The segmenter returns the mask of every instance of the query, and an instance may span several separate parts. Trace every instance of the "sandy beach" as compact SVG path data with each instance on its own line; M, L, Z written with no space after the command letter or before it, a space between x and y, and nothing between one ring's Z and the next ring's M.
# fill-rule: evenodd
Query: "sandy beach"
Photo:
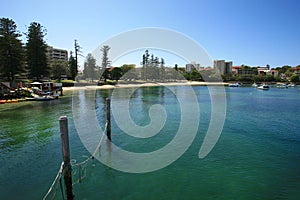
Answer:
M93 86L79 86L67 87L63 87L63 90L66 91L74 90L93 89L105 89L124 88L128 88L143 87L162 86L183 86L187 85L194 86L227 86L228 84L229 83L219 82L201 82L193 81L189 81L187 82L179 82L161 83L159 82L155 83L151 83L133 84L123 84L111 85Z

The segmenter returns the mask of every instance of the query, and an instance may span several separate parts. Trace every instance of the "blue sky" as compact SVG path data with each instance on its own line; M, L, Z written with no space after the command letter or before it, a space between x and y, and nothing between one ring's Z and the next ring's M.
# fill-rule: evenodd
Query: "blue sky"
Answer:
M141 1L135 0L121 1L111 0L107 1L93 0L79 1L75 0L71 1L55 0L48 1L34 0L1 0L0 17L7 17L13 19L21 32L27 32L26 26L33 22L39 22L47 29L46 42L52 46L69 50L73 50L74 39L77 39L82 48L82 54L86 56L106 40L117 34L134 29L146 27L155 27L171 29L184 34L196 41L205 49L212 59L219 59L232 60L234 65L264 66L269 63L271 67L286 65L296 66L300 64L300 53L299 49L300 39L300 1L296 0L193 0L177 1L163 0ZM139 63L141 59L137 54L123 58L122 62L133 63ZM166 62L171 65L175 62L182 64L182 60L167 56ZM81 66L85 58L80 58Z

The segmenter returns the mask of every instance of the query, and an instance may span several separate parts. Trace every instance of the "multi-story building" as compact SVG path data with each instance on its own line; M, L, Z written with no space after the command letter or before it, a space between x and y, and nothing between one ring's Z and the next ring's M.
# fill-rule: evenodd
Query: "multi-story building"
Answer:
M199 71L201 69L201 65L196 63L188 63L190 64L186 64L186 72L191 72L193 68Z
M48 65L52 66L50 65L55 61L61 61L68 62L68 51L66 50L55 48L51 46L47 46L47 50L46 54L48 63ZM67 79L67 75L62 73L61 78L63 80ZM53 73L49 75L51 76L50 77L46 77L46 79L53 77Z
M190 72L194 69L198 70L198 72L201 68L201 65L198 63L190 63L185 65L185 70L186 72Z
M254 68L250 67L234 66L232 68L232 74L242 76L248 76L257 75L257 70Z
M224 60L214 60L214 68L218 70L220 70L218 71L222 74L220 75L228 74L232 72L232 61L227 62Z
M47 57L50 64L52 62L50 61L57 60L68 61L68 51L66 50L54 48L52 46L48 46L47 49Z

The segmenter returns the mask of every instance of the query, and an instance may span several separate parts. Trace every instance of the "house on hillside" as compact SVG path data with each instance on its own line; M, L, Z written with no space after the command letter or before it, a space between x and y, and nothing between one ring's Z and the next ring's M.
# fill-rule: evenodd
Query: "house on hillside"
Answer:
M300 75L300 67L295 67L291 69L294 71L294 74L299 75Z
M233 66L232 69L233 76L234 75L245 76L249 76L256 75L257 73L256 68L248 67L237 66Z
M239 70L240 69L243 67L239 66L233 66L232 69L232 74L237 75Z
M257 67L258 75L264 76L267 75L272 75L273 77L277 77L279 75L278 70L271 69L268 67Z

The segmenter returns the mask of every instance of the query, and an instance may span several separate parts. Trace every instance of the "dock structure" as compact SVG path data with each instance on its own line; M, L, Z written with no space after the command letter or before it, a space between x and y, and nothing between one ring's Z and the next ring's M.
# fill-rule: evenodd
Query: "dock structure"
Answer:
M72 172L70 161L70 150L69 145L68 126L68 120L66 116L61 116L59 119L60 133L62 146L63 166L64 180L66 187L67 200L73 200L74 198L73 192L72 189L72 177L71 170Z
M110 98L106 98L106 121L107 125L106 132L107 137L111 142L111 120L110 109L111 111L110 106L111 102Z
M62 148L62 154L63 162L62 169L66 190L67 200L73 200L74 198L73 190L72 185L73 185L72 180L72 166L70 162L70 149L69 145L68 126L68 120L67 116L61 116L59 119L59 123L60 133ZM110 106L111 102L110 98L106 98L106 135L109 141L111 141L111 123ZM93 157L94 155L90 156ZM102 138L100 141L101 142Z

